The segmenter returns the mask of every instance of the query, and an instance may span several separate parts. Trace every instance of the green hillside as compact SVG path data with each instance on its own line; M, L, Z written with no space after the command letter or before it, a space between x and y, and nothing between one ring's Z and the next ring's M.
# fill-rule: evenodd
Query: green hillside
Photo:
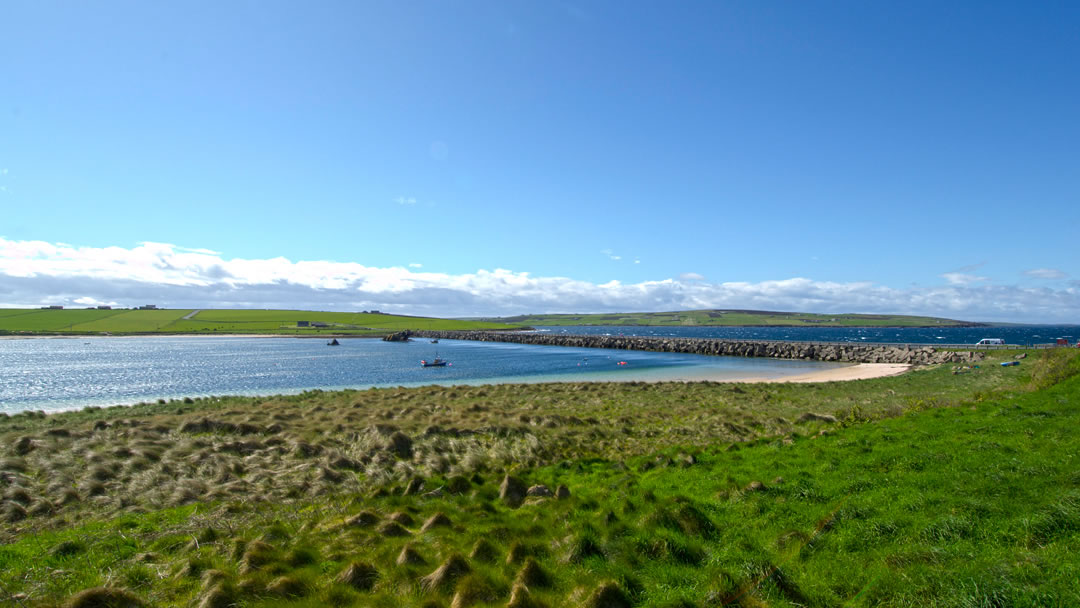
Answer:
M429 330L509 329L514 326L496 322L453 320L372 313L330 312L286 310L202 310L180 309L151 310L45 309L0 309L0 335L40 335L207 334L353 335L378 335L406 329Z
M624 326L797 326L822 327L923 327L978 326L983 324L941 318L899 315L847 314L826 314L745 310L723 310L702 310L644 313L559 314L528 315L483 319L488 321L535 326L611 325Z

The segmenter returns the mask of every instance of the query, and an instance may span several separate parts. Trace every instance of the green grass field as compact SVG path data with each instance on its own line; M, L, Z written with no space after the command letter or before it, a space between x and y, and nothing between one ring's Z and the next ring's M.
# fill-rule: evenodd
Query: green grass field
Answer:
M192 310L78 310L2 309L0 313L0 334L75 334L79 335L174 334L257 334L312 335L340 334L355 335L380 335L405 329L431 330L509 329L515 326L492 322L452 320L382 314L275 310L199 310L189 319L184 319ZM297 321L326 324L324 327L298 327Z
M829 327L945 327L972 324L967 322L941 318L898 315L828 314L734 310L697 310L659 313L566 314L528 315L485 319L491 321L539 326L555 325L680 326L806 326Z
M875 380L804 385L704 383L503 385L304 393L287 397L190 399L42 416L30 413L0 418L0 516L0 603L28 606L99 606L108 598L159 606L570 606L601 607L824 606L1070 606L1080 604L1080 376L1080 352L1061 349L1030 354L1018 368L996 365L1017 353L997 350L980 366L955 375L946 365Z

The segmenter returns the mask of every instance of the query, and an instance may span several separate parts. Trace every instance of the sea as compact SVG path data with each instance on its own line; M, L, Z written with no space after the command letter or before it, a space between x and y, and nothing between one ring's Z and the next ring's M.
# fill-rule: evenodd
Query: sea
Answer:
M765 359L447 340L434 344L426 340L396 343L367 338L341 338L341 346L329 346L321 339L157 336L153 337L93 337L0 339L0 412L11 414L26 410L60 411L92 406L126 405L156 400L206 396L294 394L313 389L332 390L404 386L591 381L636 381L778 379L846 365L837 363ZM1002 338L1012 345L1044 344L1063 337L1073 344L1080 335L1079 326L1016 326L968 328L849 328L573 326L537 328L540 332L579 334L880 343L973 344L983 338ZM451 362L447 367L421 367L420 361L438 356Z
M26 410L60 411L92 406L124 405L167 399L210 396L294 394L313 389L332 390L404 386L594 381L737 380L751 378L775 379L843 366L836 363L778 360L447 340L434 344L422 339L404 343L367 338L344 338L334 347L319 339L224 337L97 337L93 338L37 338L0 340L0 412L11 414ZM446 367L421 367L420 362L437 356L450 362Z
M1003 338L1007 344L1027 346L1055 343L1059 337L1074 345L1080 336L1080 325L1005 325L978 327L911 327L907 328L811 327L711 327L689 326L562 326L538 327L536 331L564 334L645 336L654 337L687 337L742 340L767 340L823 342L855 342L901 344L972 345L984 338Z

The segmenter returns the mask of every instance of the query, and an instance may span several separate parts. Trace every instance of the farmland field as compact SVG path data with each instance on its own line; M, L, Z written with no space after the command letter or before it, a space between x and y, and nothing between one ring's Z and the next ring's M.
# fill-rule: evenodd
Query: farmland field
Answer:
M603 325L626 326L643 325L656 326L768 326L843 327L944 327L973 324L967 322L941 318L895 315L843 314L826 314L738 310L697 310L687 311L647 313L567 314L524 315L511 317L489 318L485 320L536 326Z
M302 335L344 334L353 335L378 335L406 329L509 329L514 326L492 322L452 320L402 316L374 313L361 313L273 310L177 310L170 309L150 310L80 310L0 309L0 333L37 335L60 334L95 335L151 334L155 333L176 334L261 334ZM309 326L299 327L300 321L306 321ZM183 318L193 312L190 319Z

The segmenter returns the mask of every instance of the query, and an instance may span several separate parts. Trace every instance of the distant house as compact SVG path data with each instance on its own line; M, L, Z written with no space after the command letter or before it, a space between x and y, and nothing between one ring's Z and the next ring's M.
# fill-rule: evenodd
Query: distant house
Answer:
M310 326L310 322L305 320L298 320L297 323L297 327L308 327Z
M50 305L48 306L43 306L42 309L57 310L62 310L64 307L61 305Z
M310 322L310 326L313 327L320 327L322 328L329 327L329 324L324 322Z
M157 305L152 304L148 304L143 306L138 307L139 310L155 310L157 309Z
M104 306L97 306L96 308L100 310L111 310L112 307L107 305L102 305Z

